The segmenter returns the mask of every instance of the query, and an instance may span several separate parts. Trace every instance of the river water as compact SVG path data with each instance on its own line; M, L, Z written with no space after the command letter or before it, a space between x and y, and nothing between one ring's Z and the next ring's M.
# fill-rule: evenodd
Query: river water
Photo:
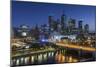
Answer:
M66 63L73 63L83 61L88 61L95 60L93 57L93 53L87 53L83 52L81 53L78 51L72 50L72 51L65 49L61 50L63 49L61 49L56 51L51 51L40 53L30 55L17 57L13 58L11 63L13 67L14 66L18 66L29 65L38 65L47 64L51 64Z

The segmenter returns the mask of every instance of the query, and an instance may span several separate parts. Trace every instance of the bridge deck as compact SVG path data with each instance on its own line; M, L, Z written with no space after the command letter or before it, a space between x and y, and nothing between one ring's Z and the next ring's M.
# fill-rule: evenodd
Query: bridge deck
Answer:
M88 47L78 45L68 44L56 43L56 45L69 48L77 49L87 51L92 51L92 52L96 51L96 48Z

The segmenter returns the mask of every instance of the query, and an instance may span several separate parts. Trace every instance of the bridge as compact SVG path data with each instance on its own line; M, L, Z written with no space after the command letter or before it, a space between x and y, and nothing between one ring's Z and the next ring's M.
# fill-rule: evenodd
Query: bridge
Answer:
M15 57L17 57L24 56L36 54L43 53L51 51L51 52L56 50L52 48L45 49L43 50L33 51L33 50L29 48L29 49L24 50L26 49L24 49L15 51L16 52L18 52L16 54L12 54L13 59ZM23 51L24 51L24 52L23 53ZM14 51L13 51L13 52L14 52Z
M83 46L70 44L58 43L55 44L58 46L69 48L80 50L92 52L95 52L96 50L96 48Z

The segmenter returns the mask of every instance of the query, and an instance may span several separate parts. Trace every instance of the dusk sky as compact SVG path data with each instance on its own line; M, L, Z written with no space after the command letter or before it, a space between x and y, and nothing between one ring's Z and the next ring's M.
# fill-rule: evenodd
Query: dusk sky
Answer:
M88 6L76 5L60 4L56 4L44 3L28 2L17 1L13 1L12 4L12 25L15 27L17 27L21 25L21 24L25 24L31 27L35 26L36 24L40 25L43 24L47 24L48 22L48 16L50 16L50 15L54 17L54 19L60 19L60 18L63 13L63 10L66 16L66 20L68 20L70 18L76 19L76 24L78 24L77 21L82 20L83 20L83 25L85 24L89 24L90 30L94 31L95 29L96 20L95 22L96 18L95 20L96 8L95 6Z

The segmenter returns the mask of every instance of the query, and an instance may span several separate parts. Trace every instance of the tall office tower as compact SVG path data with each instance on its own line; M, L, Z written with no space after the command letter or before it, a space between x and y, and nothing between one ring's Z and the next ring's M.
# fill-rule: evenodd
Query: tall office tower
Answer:
M58 22L57 26L57 30L60 34L61 32L61 24L59 19L57 19L57 24Z
M49 26L49 30L52 31L53 30L52 26L53 28L53 16L49 16L48 19Z
M87 24L85 25L84 26L84 31L85 33L89 33L89 25Z
M71 18L68 23L68 27L72 29L75 28L76 24L75 26L76 22L76 20Z
M53 21L53 30L56 31L57 31L58 26L58 22L57 21Z
M68 22L68 32L70 33L74 32L73 31L76 27L76 20L71 18L70 19Z
M83 22L81 19L78 23L79 34L80 33L84 32L83 31L82 21Z
M63 31L66 27L66 23L65 25L66 19L66 15L63 13L61 17L61 27Z

